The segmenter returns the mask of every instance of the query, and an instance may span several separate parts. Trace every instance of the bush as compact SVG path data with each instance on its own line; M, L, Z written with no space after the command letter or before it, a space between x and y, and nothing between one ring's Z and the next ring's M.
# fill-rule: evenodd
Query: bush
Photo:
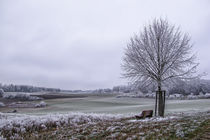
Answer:
M210 98L210 93L207 93L203 96L206 98Z
M41 101L41 102L35 105L35 107L38 107L36 108L41 107L46 107L47 105L48 104L43 101Z
M5 94L4 93L3 98L8 99L15 99L23 101L31 101L42 100L42 98L34 96L30 96L29 94L23 93L16 93L12 94Z
M6 105L4 103L0 102L0 107L4 107Z
M2 89L0 89L0 96L1 98L4 94L4 90Z

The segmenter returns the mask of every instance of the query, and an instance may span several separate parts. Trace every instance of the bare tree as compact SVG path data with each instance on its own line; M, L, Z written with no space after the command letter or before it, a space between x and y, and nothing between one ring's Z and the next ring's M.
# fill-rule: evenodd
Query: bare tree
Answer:
M158 91L162 91L162 85L166 82L175 78L187 78L191 77L199 63L195 63L195 55L191 55L191 51L192 45L190 42L190 38L188 34L182 33L178 27L177 29L174 25L170 25L167 20L161 19L155 19L152 23L147 26L146 25L139 34L135 34L130 40L125 51L125 56L123 60L123 64L122 67L125 73L123 75L124 77L129 79L132 83L139 85L147 85L151 83L156 83L157 87L158 87ZM159 92L159 102L158 106L159 110L158 112L159 116L163 116L164 113L163 108L163 100L162 102L163 97L162 92Z

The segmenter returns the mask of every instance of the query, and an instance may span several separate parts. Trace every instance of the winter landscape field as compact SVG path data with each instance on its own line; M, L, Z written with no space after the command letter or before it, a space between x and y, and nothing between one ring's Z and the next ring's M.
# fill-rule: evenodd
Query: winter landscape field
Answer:
M19 0L15 1L7 0L0 0L0 140L210 140L210 54L210 0L154 0L72 0Z
M209 123L210 107L210 99L200 99L188 100L170 99L166 101L166 114L165 118L153 117L149 119L136 120L134 116L140 114L142 110L154 109L155 98L145 98L123 97L119 98L119 94L106 94L102 95L96 94L77 94L65 93L60 97L67 96L64 98L60 98L48 99L44 96L46 99L41 100L47 104L43 107L30 107L30 104L39 104L41 101L19 101L10 99L8 104L5 102L5 106L0 108L0 130L2 138L13 139L43 139L47 138L52 139L140 139L151 139L155 138L178 139L184 139L188 137L196 137L200 134L199 130ZM13 101L23 105L23 104L28 105L21 107L9 106ZM53 93L54 96L58 96L62 93ZM42 93L34 93L31 95L42 95ZM12 110L18 111L13 114ZM0 99L2 101L6 101L1 98ZM190 134L193 132L197 134ZM166 130L163 128L169 128Z
M23 114L29 114L38 115L50 113L60 113L73 112L94 113L98 113L121 114L137 114L144 110L154 109L155 103L155 99L153 98L133 98L131 97L117 98L117 95L113 94L104 95L82 94L80 94L82 97L77 98L78 94L69 94L72 96L69 98L65 98L51 99L43 100L47 105L46 107L42 108L26 108L28 107L22 108L8 108L10 107L1 108L1 111L6 112L12 111L12 110L16 109L18 113ZM166 113L177 112L184 112L205 111L210 110L210 99L197 99L195 100L167 100L166 103ZM37 104L41 101L29 101L25 103L32 103Z

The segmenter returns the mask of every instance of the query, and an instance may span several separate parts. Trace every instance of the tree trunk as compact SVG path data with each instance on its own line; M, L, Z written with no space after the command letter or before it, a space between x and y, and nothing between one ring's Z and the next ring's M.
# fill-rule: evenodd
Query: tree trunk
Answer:
M162 117L164 116L164 97L163 93L161 89L161 83L159 83L158 86L159 99L158 108L158 115Z

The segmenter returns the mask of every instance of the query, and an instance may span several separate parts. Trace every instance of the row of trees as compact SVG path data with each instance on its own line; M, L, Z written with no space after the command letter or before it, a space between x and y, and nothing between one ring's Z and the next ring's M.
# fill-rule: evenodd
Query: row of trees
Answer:
M164 88L166 90L167 94L171 94L169 95L176 94L188 95L192 94L197 95L202 92L203 93L210 93L210 80L199 79L198 77L198 79L186 80L177 80L172 84L165 85ZM139 92L139 91L143 93L150 93L155 92L157 91L157 87L153 84L152 84L148 86L143 88L141 87L142 86L138 87L132 85L128 86L117 86L113 87L112 92L119 93L130 93Z
M184 80L178 79L172 84L173 83L167 84L165 84L163 88L166 90L167 94L171 95L174 94L191 95L189 94L197 95L200 93L210 93L210 80L206 80L197 78L197 79L188 80ZM150 84L149 86L145 87L130 85L126 85L114 86L111 90L111 88L100 89L92 90L68 90L68 92L77 93L91 93L100 94L104 94L109 93L107 94L118 93L136 93L141 92L145 94L148 93L153 93L157 91L157 88L155 84Z
M0 89L2 89L6 92L40 92L44 91L51 92L60 92L61 90L56 88L52 88L38 87L26 85L16 85L12 84L6 85L0 84Z
M192 93L197 96L200 92L205 93L210 93L210 80L199 79L198 77L198 79L186 80L180 80L182 79L177 80L172 84L165 85L164 88L167 92L169 94L179 94L188 95ZM68 91L68 92L79 93L83 93L81 92L87 93L85 92L92 93L97 93L101 94L106 93L132 93L137 92L148 93L155 92L157 89L158 88L154 85L156 84L150 84L149 86L145 87L129 85L114 86L111 90L110 88L91 90L87 91L77 90ZM15 85L11 84L7 85L0 84L0 89L2 89L6 92L40 92L44 91L53 92L58 92L62 91L61 89L51 88L39 87L24 85Z
M171 94L180 93L184 95L194 94L195 95L199 95L199 93L210 93L210 80L198 79L192 79L194 80L186 81L180 80L170 87L168 91L170 95Z

